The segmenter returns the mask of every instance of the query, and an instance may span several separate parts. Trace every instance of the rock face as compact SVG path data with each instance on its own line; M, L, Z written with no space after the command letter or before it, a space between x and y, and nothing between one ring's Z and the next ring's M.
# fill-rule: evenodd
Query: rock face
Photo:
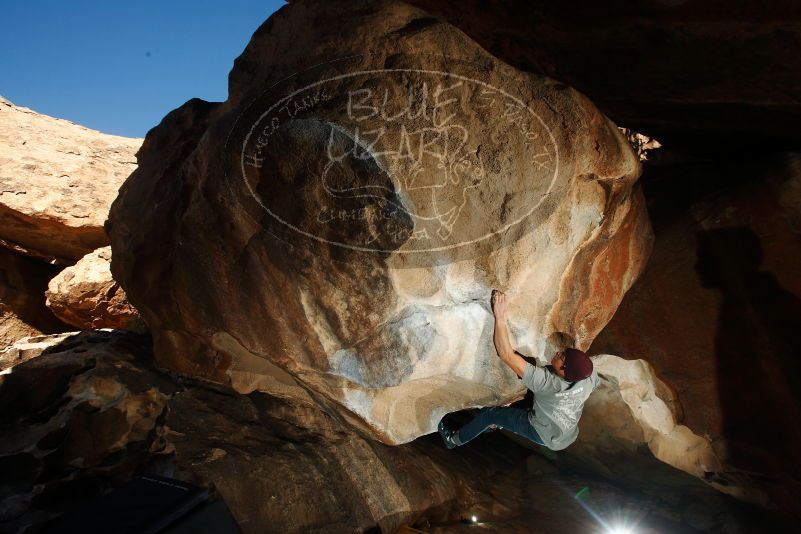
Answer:
M0 378L0 461L3 467L3 484L0 488L0 528L6 532L22 531L25 524L35 524L66 510L102 487L104 476L128 477L150 455L163 450L165 445L153 431L174 385L138 360L147 357L150 348L139 336L118 334L112 331L93 331L25 339L0 352L0 361L5 369Z
M777 0L768 7L743 1L735 4L721 0L643 0L634 4L626 0L610 0L603 3L583 0L533 4L525 0L410 0L455 25L499 59L522 70L548 75L580 90L617 123L652 136L669 146L704 154L714 151L735 153L756 150L797 149L801 144L801 130L796 127L801 117L801 104L796 96L801 90L801 5L793 0Z
M0 244L22 253L65 264L73 263L90 252L109 243L102 226L119 187L136 166L134 155L141 144L141 140L103 134L64 120L41 115L29 109L16 106L0 97Z
M704 474L721 471L721 463L716 457L709 443L683 426L676 424L678 407L672 392L655 374L651 366L643 360L628 360L612 355L598 355L594 360L597 371L603 378L602 385L587 402L586 409L587 417L581 420L582 442L599 447L607 446L609 435L628 440L632 449L644 443L655 457L699 478L704 478ZM634 425L624 421L633 419ZM606 438L598 435L602 433L607 434Z
M50 279L58 272L58 268L18 254L0 246L0 349L19 339L34 335L62 332L70 329L69 325L59 321L46 306L44 292Z
M229 384L246 393L276 383L310 388L345 408L341 414L386 443L403 443L434 430L441 415L464 407L505 403L524 394L518 379L496 356L491 338L493 323L488 301L493 286L509 291L512 343L528 356L550 358L554 349L568 342L585 349L611 316L648 257L651 235L641 192L635 185L641 167L622 134L582 94L551 80L518 71L493 58L460 31L401 1L362 2L300 2L282 8L258 30L230 73L229 99L220 105L193 100L168 115L147 137L138 156L138 166L111 208L107 227L113 252L112 271L153 332L157 362L167 368Z
M679 422L710 441L716 455L738 474L737 485L755 487L766 493L777 506L801 516L798 495L801 487L801 432L797 423L801 415L801 392L798 387L801 318L801 243L798 222L801 160L797 153L777 156L754 156L723 162L702 162L647 169L644 180L656 236L654 253L643 275L623 301L617 313L592 345L593 352L608 352L647 359L680 401Z
M59 344L67 338L74 336L77 332L66 332L58 334L33 336L22 338L0 350L0 371L4 371L24 362L40 355L46 350L55 345Z
M615 480L626 481L639 469L650 463L646 457L650 456L706 482L719 491L764 507L769 507L773 504L762 488L755 484L737 468L726 464L716 452L707 436L696 434L686 426L678 423L682 418L681 408L674 394L657 376L652 366L643 360L628 360L612 355L599 355L593 360L602 380L601 385L587 402L580 424L579 440L568 452L596 472Z
M85 256L73 266L66 268L51 280L46 291L47 305L55 315L65 322L82 329L108 328L129 330L144 333L146 326L135 308L128 302L124 291L112 277L110 268L111 256L111 247L103 247Z
M487 513L489 507L501 508L501 503L486 499L486 493L505 477L490 463L472 472L466 459L447 458L447 453L434 439L420 446L389 447L353 433L311 401L304 402L258 393L247 396L234 396L197 388L176 394L166 420L165 435L174 448L177 464L189 467L196 482L213 481L245 532L359 532L378 525L382 532L394 532L400 525L418 522L425 517L447 522L468 503ZM487 482L480 481L479 473L485 474Z

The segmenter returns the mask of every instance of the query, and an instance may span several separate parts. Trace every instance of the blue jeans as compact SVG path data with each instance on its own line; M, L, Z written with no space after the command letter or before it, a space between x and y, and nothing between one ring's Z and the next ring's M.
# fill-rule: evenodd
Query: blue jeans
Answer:
M543 441L530 423L528 418L529 410L523 400L506 407L496 407L482 408L476 417L459 429L455 440L457 444L463 445L490 429L493 425L499 428L505 429L523 437L538 444L543 445Z

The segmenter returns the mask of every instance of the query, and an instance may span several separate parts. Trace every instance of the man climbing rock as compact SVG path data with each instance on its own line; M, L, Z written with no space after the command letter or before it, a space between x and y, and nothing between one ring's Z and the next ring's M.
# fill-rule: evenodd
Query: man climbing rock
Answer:
M475 418L458 430L449 429L442 420L438 429L448 449L465 444L487 430L500 428L508 430L553 450L564 449L574 442L578 434L578 422L585 402L600 381L590 358L582 351L572 348L556 352L549 366L537 366L528 362L512 348L509 338L506 321L507 303L505 294L494 289L491 300L495 321L494 342L498 355L517 375L534 395L533 406L529 408L518 401L511 406L483 408Z

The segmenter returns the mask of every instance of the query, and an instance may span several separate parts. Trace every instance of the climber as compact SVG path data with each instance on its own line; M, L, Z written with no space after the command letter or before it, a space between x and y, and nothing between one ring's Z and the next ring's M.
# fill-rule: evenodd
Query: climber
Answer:
M529 408L519 402L509 406L482 408L478 416L457 430L451 429L441 420L438 429L448 449L465 444L485 431L498 428L505 429L553 450L561 450L573 443L578 435L578 422L585 402L600 381L591 359L584 352L570 347L555 353L549 366L542 367L531 364L513 349L509 340L506 322L507 301L504 293L494 289L491 299L492 308L495 319L494 343L499 357L522 379L523 384L534 393L533 407Z

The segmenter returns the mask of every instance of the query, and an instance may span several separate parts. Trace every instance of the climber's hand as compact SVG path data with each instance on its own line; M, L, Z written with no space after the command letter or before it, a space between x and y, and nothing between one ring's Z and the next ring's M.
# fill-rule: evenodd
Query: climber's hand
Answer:
M510 342L505 314L507 310L507 302L505 294L499 290L494 290L491 297L491 302L495 319L493 339L498 355L519 377L523 376L527 363L522 357L515 352Z
M491 298L492 309L494 314L496 318L504 318L507 311L508 305L507 301L506 296L502 291L498 290L493 290Z

